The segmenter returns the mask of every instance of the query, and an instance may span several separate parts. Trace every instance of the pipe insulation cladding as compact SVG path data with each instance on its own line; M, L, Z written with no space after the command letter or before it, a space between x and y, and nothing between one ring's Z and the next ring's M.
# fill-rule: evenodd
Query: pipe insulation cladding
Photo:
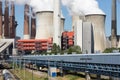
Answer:
M98 51L102 52L103 51L106 49L106 43L105 30L105 15L101 14L89 14L91 15L86 15L85 17L86 21L91 22L93 26L93 36L94 40L93 38L94 42L94 50L95 52Z

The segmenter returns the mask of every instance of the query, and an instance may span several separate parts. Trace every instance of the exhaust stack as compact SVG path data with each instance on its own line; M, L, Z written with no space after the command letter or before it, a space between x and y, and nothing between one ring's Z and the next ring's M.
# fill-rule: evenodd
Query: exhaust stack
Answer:
M29 5L25 4L24 9L24 39L30 39L29 30L29 16L27 15L29 12Z
M34 18L33 17L35 17L35 13L33 11L32 15L34 16L31 18L31 39L35 39L36 31L36 19ZM32 9L31 10L32 12Z
M5 7L4 20L4 38L9 38L9 2L6 0L5 1Z
M2 31L3 33L2 28L2 0L0 0L0 40L2 37Z
M61 31L60 33L60 27L61 13L61 5L60 0L54 0L54 32L53 43L55 43L61 47L61 33L60 35Z
M15 28L16 28L15 25L15 6L13 0L11 3L11 9L10 22L10 38L15 38L16 35L14 34L16 33Z
M111 47L112 47L116 48L117 46L117 27L116 23L117 25L116 16L116 0L112 0L112 22L111 35Z

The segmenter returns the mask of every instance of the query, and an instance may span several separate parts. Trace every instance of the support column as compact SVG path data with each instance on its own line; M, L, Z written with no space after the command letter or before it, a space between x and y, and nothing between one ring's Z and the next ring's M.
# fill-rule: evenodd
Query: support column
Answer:
M101 80L101 75L97 75L97 80Z
M86 80L91 80L90 74L87 72L85 72L85 74Z

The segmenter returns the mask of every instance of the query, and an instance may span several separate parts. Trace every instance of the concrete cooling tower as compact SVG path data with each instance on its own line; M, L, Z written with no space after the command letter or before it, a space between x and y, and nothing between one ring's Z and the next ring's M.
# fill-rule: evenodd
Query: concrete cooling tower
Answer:
M52 37L53 33L53 12L51 11L44 11L42 12L37 12L36 15L36 24L37 28L36 33L36 39L49 39L47 38Z
M37 12L36 15L36 29L37 27L36 32L36 37L34 38L39 39L47 39L51 37L53 38L54 34L53 20L53 11L40 11L42 12ZM65 20L63 16L61 19L61 31L60 29L61 33L62 33L64 29L64 22Z
M106 47L106 43L105 30L105 15L101 14L94 14L92 15L91 13L90 15L86 15L86 18L85 16L86 21L91 22L93 26L93 30L94 42L94 51L100 51L100 52L104 51Z

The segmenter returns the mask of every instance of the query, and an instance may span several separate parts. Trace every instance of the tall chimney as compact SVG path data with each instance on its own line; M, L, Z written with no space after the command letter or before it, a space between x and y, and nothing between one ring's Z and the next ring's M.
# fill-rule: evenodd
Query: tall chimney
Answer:
M4 20L4 38L9 38L9 2L6 0L5 1L5 7Z
M0 40L2 37L2 31L3 33L2 28L2 0L0 0Z
M111 47L112 47L116 48L117 46L117 27L116 14L116 0L112 0L112 22L111 35Z
M16 35L14 34L16 33L15 30L16 30L15 27L15 8L14 1L12 1L11 4L11 8L10 21L10 38L15 38Z
M61 15L61 4L60 0L54 0L54 32L53 43L55 43L61 47L61 34L59 33L61 33L60 29L60 25Z
M28 17L29 9L29 5L25 4L24 9L24 39L30 39L29 30L29 15Z
M31 7L31 9L33 17L31 19L31 39L35 39L36 31L36 23L35 14L32 9Z

